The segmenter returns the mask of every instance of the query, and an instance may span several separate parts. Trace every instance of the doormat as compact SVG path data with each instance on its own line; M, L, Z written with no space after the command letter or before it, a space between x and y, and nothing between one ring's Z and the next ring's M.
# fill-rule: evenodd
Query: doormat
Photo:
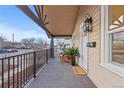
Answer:
M81 75L81 76L85 75L85 72L81 67L77 66L72 66L73 73L76 75Z

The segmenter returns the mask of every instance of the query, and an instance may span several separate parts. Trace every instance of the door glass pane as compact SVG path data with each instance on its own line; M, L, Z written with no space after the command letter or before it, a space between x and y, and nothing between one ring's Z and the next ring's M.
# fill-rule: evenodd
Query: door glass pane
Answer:
M112 34L112 61L120 64L124 64L124 32L118 32L120 33L116 33Z
M108 6L108 18L109 30L111 30L124 26L124 5L111 5L113 6Z

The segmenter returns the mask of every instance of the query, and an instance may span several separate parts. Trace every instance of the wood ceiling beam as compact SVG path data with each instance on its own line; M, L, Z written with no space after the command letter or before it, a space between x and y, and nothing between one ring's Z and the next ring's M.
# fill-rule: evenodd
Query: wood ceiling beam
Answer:
M52 37L72 37L72 35L52 35Z
M46 25L50 23L48 21L43 24Z
M44 24L45 23L47 15L45 13L45 16L43 20Z
M50 35L52 36L48 36L48 38L53 38L51 37L56 38L72 38L72 35Z
M35 10L38 16L39 20L42 20L40 11L37 4L37 6L34 5Z
M40 7L42 15L41 14L42 18L43 18L44 18L43 7L43 5L40 6L42 7ZM43 20L44 19L42 19L42 20Z
M46 13L45 15L43 9L43 5L34 5L35 10L38 15L39 19L42 20L43 24L44 23L45 26L47 24L45 23L49 24L47 23L49 22L45 22L47 17Z
M27 5L16 5L17 9L18 8L26 15L30 18L38 25L43 29L46 31L47 35L52 35L46 27L45 27L43 22L41 21L43 20L39 20L36 15L31 11L33 10L30 10L30 7L29 9ZM38 11L37 10L37 12L38 12Z

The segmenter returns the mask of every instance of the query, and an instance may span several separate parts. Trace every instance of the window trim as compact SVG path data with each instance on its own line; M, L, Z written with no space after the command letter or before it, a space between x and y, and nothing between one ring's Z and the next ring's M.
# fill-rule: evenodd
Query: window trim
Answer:
M102 5L101 8L101 61L100 65L110 71L120 76L124 77L124 67L121 66L115 63L111 62L110 61L111 50L110 47L112 45L108 45L110 44L110 35L107 34L113 33L111 29L111 31L108 31L108 6L106 5ZM117 32L121 30L122 29L124 29L124 27L119 27L121 28L117 28L114 32L116 31Z

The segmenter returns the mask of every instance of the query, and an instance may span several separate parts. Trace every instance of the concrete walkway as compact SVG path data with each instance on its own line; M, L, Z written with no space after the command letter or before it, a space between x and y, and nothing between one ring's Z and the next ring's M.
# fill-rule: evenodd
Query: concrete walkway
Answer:
M61 63L60 62L58 58L54 58L56 59L53 59L51 63L50 63L42 70L40 72L37 76L30 84L28 88L95 88L96 86L90 81L86 75L82 76L77 76L73 74L72 69L70 63L65 63L67 62Z

